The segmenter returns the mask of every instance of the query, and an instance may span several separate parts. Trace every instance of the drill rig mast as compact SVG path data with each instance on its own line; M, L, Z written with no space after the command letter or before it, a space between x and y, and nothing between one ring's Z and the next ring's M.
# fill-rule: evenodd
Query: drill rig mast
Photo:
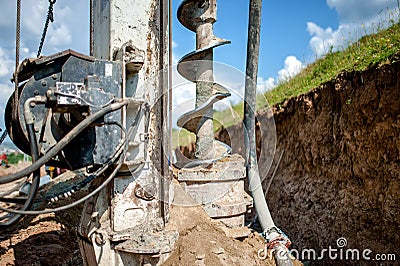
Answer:
M93 54L96 58L123 61L123 82L120 90L124 97L142 99L148 106L142 117L138 117L137 106L129 106L121 111L123 126L134 125L136 133L129 141L125 162L119 174L114 178L110 190L105 190L85 204L79 232L85 240L81 241L81 249L89 265L95 262L100 265L146 265L153 265L161 263L172 249L177 236L176 232L165 232L163 228L167 222L171 195L169 189L171 175L168 163L170 116L169 112L170 92L168 88L169 75L168 68L170 60L169 41L169 1L165 0L132 1L114 0L93 1Z

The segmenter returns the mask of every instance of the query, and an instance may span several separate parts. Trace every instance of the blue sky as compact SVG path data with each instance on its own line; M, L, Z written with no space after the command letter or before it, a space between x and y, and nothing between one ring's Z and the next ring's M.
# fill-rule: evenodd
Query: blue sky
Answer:
M264 0L262 8L261 48L260 55L260 76L273 77L284 67L284 62L287 56L293 55L301 61L313 59L313 54L309 46L310 36L307 31L307 22L315 22L319 25L324 28L328 27L337 28L339 24L339 19L337 14L334 9L330 8L325 1L311 0L305 0L301 1L291 0L269 1ZM234 1L230 0L218 0L218 20L214 25L215 35L232 41L231 45L225 46L215 50L215 60L231 65L243 71L245 67L247 38L248 12L249 5L248 1L238 0ZM175 15L174 18L174 41L178 44L174 51L177 57L181 56L194 48L194 34L179 24ZM176 15L176 10L179 5L179 1L174 1L173 8Z
M296 74L306 64L323 55L331 46L342 47L352 39L360 38L364 34L372 31L383 20L387 20L389 14L398 14L397 0L273 0L263 0L263 6L259 79L258 83L263 90L269 89L275 85L279 79L287 78ZM49 55L70 48L83 53L88 53L88 0L57 0L54 9L55 22L50 24L49 31L43 51L43 55ZM232 66L244 72L246 51L248 14L248 0L218 0L218 20L214 26L215 35L232 41L231 45L215 49L215 60ZM12 74L14 65L15 11L15 1L9 0L0 0L0 6L2 10L0 21L0 125L3 129L3 116L5 104L12 91L13 86L9 81ZM22 39L21 59L28 57L35 57L40 37L47 11L48 0L23 0L22 5ZM174 61L178 60L184 54L193 50L195 46L194 34L179 24L176 18L176 9L181 1L173 0L173 19ZM183 93L178 93L174 98L180 100L187 96Z

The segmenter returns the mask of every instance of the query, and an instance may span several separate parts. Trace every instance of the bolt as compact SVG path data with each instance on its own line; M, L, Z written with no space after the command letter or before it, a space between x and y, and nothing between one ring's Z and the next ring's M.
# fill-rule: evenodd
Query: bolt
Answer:
M50 90L47 90L46 95L49 99L50 98L54 95L53 94L52 90L48 89Z
M37 90L35 90L34 93L35 96L39 95L39 91Z
M41 85L42 83L42 86L46 87L44 86L47 86L47 82L46 81L42 81Z
M149 185L145 185L144 187L139 187L135 189L135 196L142 199L147 200L152 200L155 198L155 194L156 192L153 186Z
M150 185L146 185L148 186L145 186L144 191L144 197L148 199L154 199L155 197L156 192L154 187Z
M53 80L55 80L59 77L55 74L53 74L52 77Z
M31 109L32 108L36 106L36 103L35 102L31 102L30 105Z

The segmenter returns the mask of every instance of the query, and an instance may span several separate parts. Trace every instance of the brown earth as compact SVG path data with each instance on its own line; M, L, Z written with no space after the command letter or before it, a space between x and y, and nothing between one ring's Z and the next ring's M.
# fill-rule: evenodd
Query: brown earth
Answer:
M274 107L274 116L276 127L277 145L272 169L268 174L264 173L264 190L268 187L272 170L276 165L279 157L284 152L271 186L267 193L267 200L276 223L289 235L293 243L292 248L299 250L314 248L318 251L327 247L338 248L336 240L343 236L347 241L346 249L372 250L371 257L378 253L396 254L396 261L385 262L381 265L400 265L400 97L400 62L376 66L364 72L343 73L335 79L299 97L290 99L283 104ZM260 124L257 125L258 151L271 158L271 143L274 143L274 134L265 134L261 137ZM218 138L228 143L233 138L237 144L243 138L243 127L237 126L218 133ZM323 261L312 261L311 265L343 265L352 263L356 264L375 265L370 261L366 262L350 260L332 261L325 257ZM266 112L258 114L258 120L271 121ZM264 162L263 170L269 168L268 158ZM238 147L234 152L243 153L243 147Z
M224 226L219 222L211 220L201 207L197 206L191 198L177 185L175 185L175 192L174 205L171 207L169 228L179 231L179 238L174 251L164 265L170 266L175 265L276 265L270 258L263 260L259 259L257 254L259 250L265 248L263 238L257 234L253 234L241 241L227 237L223 230Z
M79 249L76 238L74 228L65 224L66 219L62 217L57 217L54 215L42 215L28 222L18 224L18 228L7 230L2 230L2 234L0 238L0 265L82 265L82 261L80 257Z
M79 222L82 205L67 211L54 214L48 214L36 216L27 216L23 219L12 226L7 228L0 228L1 233L0 238L0 265L61 265L65 266L70 265L82 265L82 261L76 236L76 226ZM0 176L16 172L31 163L20 163L7 168L0 169ZM15 184L9 185L0 185L0 192L5 191ZM71 203L74 199L67 199L63 204ZM0 216L3 217L4 213L0 211ZM60 205L56 204L50 207L56 207ZM6 207L3 202L2 207Z

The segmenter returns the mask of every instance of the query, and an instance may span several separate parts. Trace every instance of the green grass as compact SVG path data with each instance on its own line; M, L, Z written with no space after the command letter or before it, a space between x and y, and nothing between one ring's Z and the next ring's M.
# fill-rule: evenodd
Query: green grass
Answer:
M190 132L185 129L175 129L175 127L172 131L172 148L174 149L180 146L184 147L187 146L192 143L195 142L196 138L195 134Z
M344 50L334 52L333 46L326 55L305 67L300 73L290 79L285 81L281 81L279 85L272 90L267 92L263 97L258 97L257 102L257 110L261 109L265 107L265 97L270 106L278 105L278 107L286 100L292 97L296 97L318 87L324 83L336 78L341 72L359 71L363 71L375 65L391 63L400 59L400 25L398 15L396 13L396 20L392 19L389 21L392 26L384 30L380 30L378 24L377 33L365 36L350 45ZM243 117L243 102L233 106L229 109L214 113L214 131L219 130L222 126L227 127L240 123ZM195 141L195 135L184 130L174 130L173 135L173 147L184 146L189 144Z
M400 49L400 24L398 23L387 29L371 35L365 36L342 51L328 53L322 58L309 65L305 68L297 75L289 80L282 82L275 88L264 95L271 106L281 103L289 98L298 96L315 88L326 82L331 80L338 76L341 72L348 71L362 71L374 65L381 64L390 63L390 59L397 60L393 55L399 55Z
M16 164L20 161L24 160L24 154L22 153L9 153L11 154L7 154L8 163L11 164ZM31 161L31 157L29 157L29 161Z

